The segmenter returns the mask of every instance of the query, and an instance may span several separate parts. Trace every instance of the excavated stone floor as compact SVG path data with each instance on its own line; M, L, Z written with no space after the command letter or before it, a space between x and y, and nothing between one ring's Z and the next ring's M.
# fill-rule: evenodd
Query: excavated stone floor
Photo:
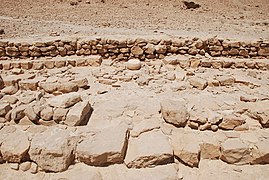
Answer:
M22 179L181 179L267 179L269 175L269 106L269 73L266 59L194 58L190 56L167 57L163 60L141 61L141 67L133 68L126 62L120 62L95 56L76 64L70 62L78 57L73 56L61 60L66 62L57 67L52 68L48 65L41 68L29 68L26 62L21 68L14 68L14 62L5 60L1 71L0 118L0 163L0 179L13 179L18 176ZM46 64L58 62L56 58L40 60L40 64ZM231 65L223 69L225 63ZM13 69L9 68L13 62Z

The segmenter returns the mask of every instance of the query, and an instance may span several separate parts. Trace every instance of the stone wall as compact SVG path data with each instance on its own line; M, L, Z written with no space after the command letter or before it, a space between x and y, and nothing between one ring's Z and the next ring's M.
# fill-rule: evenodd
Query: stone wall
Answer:
M99 38L94 38L87 40L78 39L72 40L56 40L40 42L10 42L2 40L0 42L0 59L18 58L41 57L70 56L68 55L100 55L105 58L109 58L121 60L126 60L131 58L148 59L164 58L164 56L174 54L186 54L195 55L199 54L203 56L208 54L211 56L225 56L229 57L233 56L238 57L269 57L269 42L262 41L246 42L232 41L214 38L203 40L197 38L191 39L167 39L163 40L159 39L144 39L140 38L132 39L120 39L122 40Z

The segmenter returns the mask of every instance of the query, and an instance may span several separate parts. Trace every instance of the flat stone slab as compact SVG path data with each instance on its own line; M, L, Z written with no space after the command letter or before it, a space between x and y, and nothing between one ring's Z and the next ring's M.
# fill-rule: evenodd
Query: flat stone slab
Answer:
M153 130L155 131L146 132L142 134L136 138L132 138L129 140L129 144L125 160L125 162L128 168L138 168L151 167L153 166L165 164L173 162L173 151L168 139L160 130Z
M124 124L120 124L119 126L108 127L96 132L94 135L86 136L78 145L76 150L76 154L79 161L89 165L96 166L105 166L113 164L123 163L127 147L129 130L128 131L128 126Z
M50 106L55 107L66 108L71 106L77 103L82 100L81 99L80 94L75 92L71 92L71 93L61 95L57 96L56 96L52 98L47 101Z

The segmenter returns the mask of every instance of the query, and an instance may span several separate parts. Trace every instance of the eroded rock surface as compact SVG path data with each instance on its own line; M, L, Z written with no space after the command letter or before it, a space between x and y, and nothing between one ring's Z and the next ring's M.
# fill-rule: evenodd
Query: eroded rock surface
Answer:
M40 168L45 171L54 172L60 172L66 170L69 166L69 165L73 163L75 158L75 152L76 144L78 140L78 137L73 135L71 131L66 130L59 128L50 128L43 132L34 136L31 142L31 146L29 151L30 159L37 163Z
M173 151L168 139L162 132L158 130L155 130L150 132L146 132L142 134L136 138L132 138L129 140L129 144L125 160L127 167L132 168L137 168L152 167L150 166L165 164L173 162Z
M76 151L78 160L86 164L96 166L107 166L107 165L123 163L126 152L128 141L129 131L127 125L121 124L117 126L112 126L98 131L90 136L86 136L78 145Z
M174 125L178 127L184 127L186 124L189 118L189 114L185 105L185 102L183 101L165 100L161 102L161 109L162 115L165 121Z

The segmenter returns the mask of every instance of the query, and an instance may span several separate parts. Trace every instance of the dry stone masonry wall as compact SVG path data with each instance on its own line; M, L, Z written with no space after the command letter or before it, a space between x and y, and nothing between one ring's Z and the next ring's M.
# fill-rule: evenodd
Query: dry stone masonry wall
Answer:
M40 57L53 57L57 56L82 55L99 55L105 58L109 58L121 60L126 60L131 58L148 59L164 58L164 56L171 54L181 54L198 55L196 54L204 55L208 54L212 56L225 56L248 57L269 57L269 42L262 41L250 42L231 41L214 38L203 40L197 38L191 39L173 39L163 40L153 39L149 40L140 38L134 39L127 39L119 40L115 39L93 38L89 40L83 40L79 39L73 40L58 40L39 42L12 42L1 40L0 43L0 55L1 59L15 58Z

